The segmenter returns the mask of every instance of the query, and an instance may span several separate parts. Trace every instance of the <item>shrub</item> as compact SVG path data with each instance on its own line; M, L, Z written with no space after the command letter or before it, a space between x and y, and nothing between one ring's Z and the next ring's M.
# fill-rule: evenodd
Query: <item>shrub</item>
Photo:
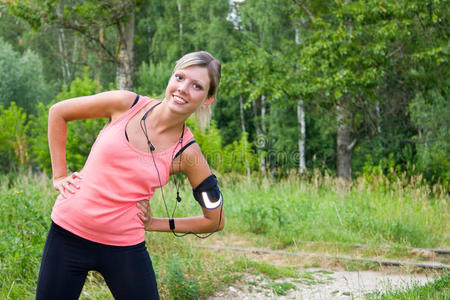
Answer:
M193 277L186 277L182 262L179 257L175 255L171 257L169 264L167 268L167 273L164 282L169 292L170 298L175 299L198 299L200 295L200 287L198 279Z
M27 136L28 126L26 122L27 116L23 109L17 106L15 102L11 102L9 108L7 109L0 105L0 170L6 172L17 171L27 166L29 162L28 147L28 140Z
M68 87L64 85L62 90L50 104L46 105L40 103L37 108L38 113L36 117L32 118L31 125L32 147L33 159L38 162L39 167L48 173L51 171L51 163L48 145L47 136L48 112L51 105L62 100L72 98L94 94L102 91L102 87L97 81L93 80L89 77L88 69L85 70L82 78L76 78ZM90 119L86 120L81 120L73 122L69 122L67 140L66 146L67 166L69 170L76 171L82 168L93 144L99 132L105 123L105 119Z

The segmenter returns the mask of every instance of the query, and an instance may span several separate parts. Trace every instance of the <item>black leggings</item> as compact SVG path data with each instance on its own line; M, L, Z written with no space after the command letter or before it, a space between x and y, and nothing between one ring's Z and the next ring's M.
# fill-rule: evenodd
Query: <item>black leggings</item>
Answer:
M66 230L52 222L43 253L36 293L36 299L43 300L78 299L83 287L88 271L95 270L102 274L115 299L159 299L156 280L151 260L145 246L145 242L131 246L111 246L90 241L80 237Z

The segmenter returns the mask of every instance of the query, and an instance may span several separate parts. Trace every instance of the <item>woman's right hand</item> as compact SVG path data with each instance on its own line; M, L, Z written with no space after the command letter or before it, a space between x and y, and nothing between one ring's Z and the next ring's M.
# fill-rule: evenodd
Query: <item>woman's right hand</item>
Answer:
M63 198L67 198L68 196L68 192L73 194L77 191L74 189L79 189L79 186L80 187L78 183L81 178L82 180L82 176L77 172L75 172L71 174L71 175L63 177L55 178L53 180L53 185L55 189L59 191Z

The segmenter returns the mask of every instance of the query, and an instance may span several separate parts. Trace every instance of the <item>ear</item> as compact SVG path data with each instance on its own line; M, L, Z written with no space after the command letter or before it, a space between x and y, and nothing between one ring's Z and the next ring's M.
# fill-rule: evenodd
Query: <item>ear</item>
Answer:
M206 107L215 101L215 95L212 95L212 96L208 98L203 102L202 107L204 108Z

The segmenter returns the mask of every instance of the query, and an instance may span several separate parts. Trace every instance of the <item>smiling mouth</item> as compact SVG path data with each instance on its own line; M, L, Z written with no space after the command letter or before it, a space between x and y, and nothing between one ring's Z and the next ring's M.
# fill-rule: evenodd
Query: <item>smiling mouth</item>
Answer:
M175 102L182 104L188 103L187 102L187 101L180 97L175 95L173 95L173 100L174 98Z

